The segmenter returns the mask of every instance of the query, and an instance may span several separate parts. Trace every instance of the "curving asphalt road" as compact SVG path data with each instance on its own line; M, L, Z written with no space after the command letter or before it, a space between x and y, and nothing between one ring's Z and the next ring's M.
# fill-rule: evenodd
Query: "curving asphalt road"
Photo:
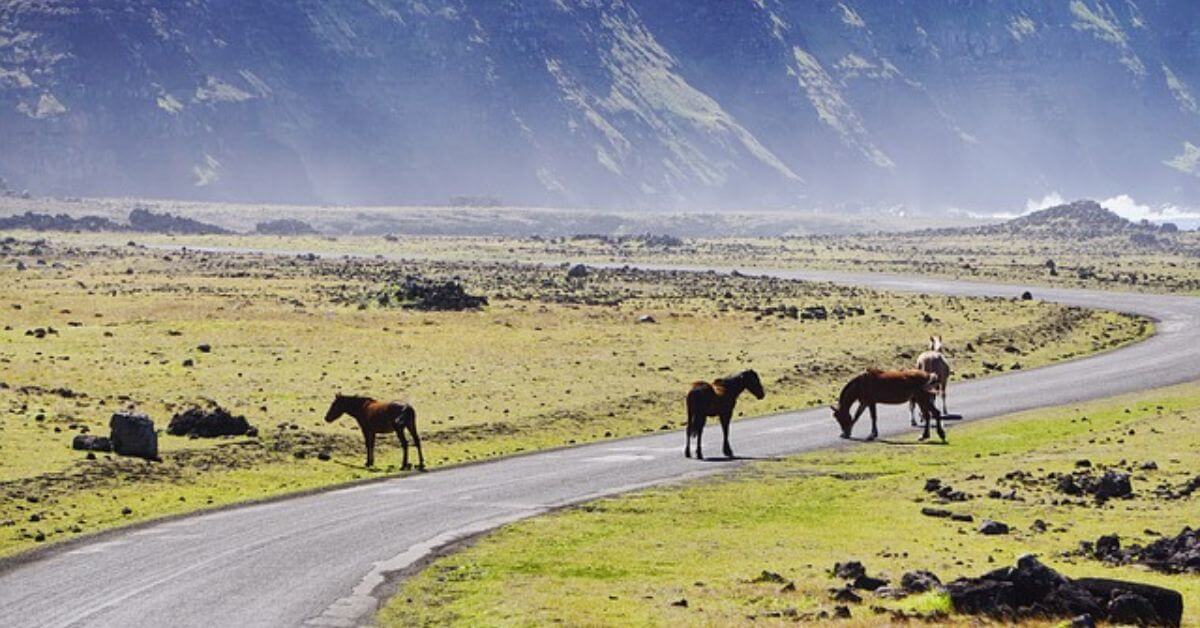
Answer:
M68 545L0 571L0 626L350 626L369 621L387 574L405 569L444 543L561 506L649 485L721 472L737 462L687 460L681 454L683 435L678 431L549 451L366 484L329 492L190 517L102 536L90 542ZM1109 353L1056 365L951 385L951 407L972 420L1039 407L1065 404L1200 379L1200 298L1034 288L1035 297L1067 304L1138 313L1158 320L1157 334L1144 342ZM779 456L843 443L827 408L738 421L731 436L738 455L750 457ZM1018 296L1023 287L871 274L758 270L746 273L851 284L893 290L975 296ZM885 435L909 431L906 408L884 412L880 431Z

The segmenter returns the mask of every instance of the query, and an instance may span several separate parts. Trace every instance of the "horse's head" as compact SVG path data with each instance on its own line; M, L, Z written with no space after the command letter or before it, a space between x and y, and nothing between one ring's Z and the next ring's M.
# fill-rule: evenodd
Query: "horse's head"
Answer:
M836 405L830 405L834 417L842 431L842 437L846 439L850 437L854 422L848 408L844 410Z
M933 335L930 338L929 350L937 352L942 352L944 347L941 336L939 335Z
M762 400L765 396L765 391L758 375L755 370L747 370L742 373L742 377L745 388L758 399Z
M325 421L328 423L332 422L347 412L347 403L350 398L338 393L337 393L325 416Z

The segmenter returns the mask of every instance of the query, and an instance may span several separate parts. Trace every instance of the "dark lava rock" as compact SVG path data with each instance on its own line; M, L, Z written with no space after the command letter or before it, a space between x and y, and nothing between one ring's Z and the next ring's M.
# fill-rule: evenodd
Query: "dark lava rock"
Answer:
M689 605L687 599L683 598L678 600L671 603L671 606L678 607L687 608Z
M962 578L948 584L946 588L956 611L964 614L981 615L1004 621L1017 621L1033 618L1073 618L1086 614L1101 620L1110 620L1113 610L1119 611L1120 621L1142 625L1178 625L1182 616L1182 596L1177 592L1164 588L1129 582L1100 579L1086 579L1071 580L1040 563L1035 557L1028 555L1019 559L1016 566L999 569L976 578ZM1132 595L1142 598L1146 603L1131 599L1116 602L1124 595Z
M112 415L110 422L110 439L113 451L120 455L140 457L145 459L158 460L157 437L152 420L145 414L129 412L119 412Z
M946 518L951 517L953 513L948 510L930 507L923 507L921 510L921 514L932 517L941 518Z
M855 589L871 591L875 591L888 585L889 581L863 574L856 577L853 581L850 586Z
M1009 526L1005 523L988 519L984 519L978 529L981 534L988 535L999 535L1008 534L1010 530Z
M1183 610L1183 596L1172 589L1128 581L1098 578L1080 578L1072 582L1105 604L1108 615L1099 617L1112 623L1154 626L1178 626L1181 622ZM1132 596L1141 600L1124 597Z
M975 520L971 514L961 513L953 513L950 517L951 521L966 522L972 522Z
M942 584L939 578L931 572L923 570L907 572L903 575L901 581L901 586L904 591L911 593L921 593L936 589L941 588Z
M833 616L840 619L848 619L852 617L849 607L842 605L835 606Z
M1021 295L1021 300L1028 301L1032 300L1033 296L1031 292L1029 291L1024 291Z
M106 218L95 216L85 216L76 218L63 214L53 215L28 212L21 215L0 218L0 230L21 229L40 231L94 232L107 231L124 231L128 228ZM24 270L23 264L18 270Z
M402 284L385 290L376 296L376 301L383 306L392 306L421 311L455 311L478 310L488 304L487 296L468 295L461 283L454 281L435 281L409 275Z
M839 579L848 580L853 580L861 576L866 575L866 570L862 563L858 561L848 561L846 562L839 562L834 565L833 570L833 575Z
M589 273L589 269L584 264L577 264L569 268L567 275L570 278L581 278L586 277Z
M173 215L168 213L159 214L144 208L138 208L130 212L128 219L130 227L133 231L152 233L160 233L194 235L212 235L231 234L229 230L213 225L192 219Z
M760 575L753 579L751 582L758 583L762 583L766 582L773 583L783 583L787 581L785 577L775 572L763 570Z
M1117 535L1106 535L1099 538L1093 543L1085 541L1080 544L1080 554L1099 560L1114 564L1143 564L1157 571L1168 573L1200 573L1200 531L1185 527L1177 536L1163 537L1145 546L1135 545L1123 549Z
M255 229L256 233L267 235L305 235L316 234L317 232L312 226L303 221L295 219L276 219L257 223Z
M212 349L211 345L206 343L201 343L196 348L198 352L205 353L210 353Z
M838 589L831 589L831 596L833 600L841 602L860 603L863 599L848 586Z
M87 434L80 434L75 436L72 442L72 447L74 450L87 451L95 451L108 452L112 450L112 446L110 440L104 437Z
M1099 480L1085 490L1094 495L1097 499L1104 500L1116 497L1124 497L1132 494L1132 488L1129 474L1110 470L1104 473Z
M194 436L208 438L222 436L231 436L252 435L251 432L258 433L244 417L239 415L235 416L219 406L214 405L206 409L193 407L174 415L169 423L167 433L176 436Z

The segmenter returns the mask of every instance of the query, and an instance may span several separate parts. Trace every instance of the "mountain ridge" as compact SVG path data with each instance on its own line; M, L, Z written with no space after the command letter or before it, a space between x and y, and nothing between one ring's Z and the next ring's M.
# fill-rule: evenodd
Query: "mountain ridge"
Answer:
M363 204L441 202L455 195L490 196L513 204L645 208L853 208L878 206L1004 208L1055 189L1069 196L1132 194L1145 202L1195 204L1200 197L1200 105L1200 9L1185 0L1010 2L967 0L790 3L773 0L666 2L650 0L329 0L321 2L198 0L182 4L150 0L21 0L0 5L0 173L17 187L47 194Z

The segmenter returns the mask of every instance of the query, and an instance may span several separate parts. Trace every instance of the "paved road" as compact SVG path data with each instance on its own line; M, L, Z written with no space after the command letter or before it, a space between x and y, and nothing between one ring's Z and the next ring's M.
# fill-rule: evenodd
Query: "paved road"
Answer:
M649 485L720 472L737 463L683 459L681 432L669 432L464 466L278 502L250 506L168 522L108 536L90 543L68 547L0 573L0 626L253 626L354 625L367 621L379 602L372 595L387 573L404 568L445 542L567 504ZM1075 305L1141 313L1159 320L1158 335L1137 345L1087 359L952 385L950 405L971 420L1038 407L1065 404L1200 378L1200 299L1033 288L1036 297ZM734 449L742 456L779 456L843 443L826 408L736 422L733 432ZM888 276L777 270L775 276L832 281L889 289L970 296L1017 296L1024 288ZM886 435L908 430L906 408L883 412L881 431ZM710 438L710 454L719 451Z

